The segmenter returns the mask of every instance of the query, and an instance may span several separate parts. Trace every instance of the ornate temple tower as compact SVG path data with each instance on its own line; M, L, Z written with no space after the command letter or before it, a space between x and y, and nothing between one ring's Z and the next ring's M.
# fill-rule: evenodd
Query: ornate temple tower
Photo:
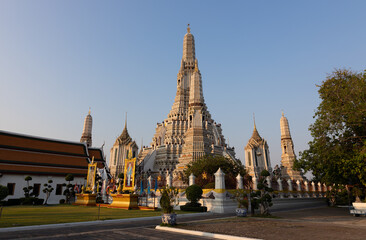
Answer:
M109 166L111 175L115 178L117 178L120 173L123 173L125 159L127 159L129 155L130 152L132 152L132 156L133 158L137 157L138 153L138 147L135 141L133 141L129 134L127 130L127 119L126 119L124 128L121 134L116 140L113 146L110 151L110 157Z
M149 170L159 172L174 171L175 177L173 184L177 182L177 178L181 179L181 173L188 163L197 159L207 154L214 154L226 156L234 161L240 161L235 158L235 153L234 148L230 148L226 145L224 136L222 134L221 125L216 123L211 117L204 100L202 86L202 79L195 53L195 41L188 24L187 32L184 37L183 44L183 55L180 68L177 77L177 89L175 99L172 107L166 119L161 123L157 124L156 131L150 147L143 148L139 156L140 162L140 166L143 165L145 171Z
M87 116L85 117L84 124L83 132L81 137L80 142L85 142L87 145L87 147L91 147L92 145L92 116L90 114L91 112L89 107L89 111Z
M281 161L282 166L281 173L282 177L287 178L289 178L293 180L302 180L303 178L300 172L298 171L293 170L293 166L296 156L295 156L293 143L290 132L288 120L287 119L282 112L282 116L280 120L281 136L281 146L282 150Z
M249 175L253 177L259 178L261 171L265 169L272 173L270 158L269 148L266 139L261 138L256 128L255 121L254 124L254 128L253 133L247 144L244 149L245 151L245 165Z

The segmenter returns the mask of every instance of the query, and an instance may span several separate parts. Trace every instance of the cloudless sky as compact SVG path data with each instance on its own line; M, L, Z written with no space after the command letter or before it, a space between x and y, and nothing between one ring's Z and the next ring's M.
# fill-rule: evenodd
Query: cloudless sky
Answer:
M364 29L366 21L366 1L338 1L334 0L300 1L101 1L9 1L0 0L0 129L13 132L63 140L80 141L84 120L90 106L93 119L93 146L100 148L105 141L104 149L109 163L109 152L116 138L123 131L125 112L128 112L128 129L131 136L138 144L150 145L157 122L162 122L167 116L174 101L176 90L176 79L182 55L183 39L188 22L196 42L196 54L202 76L205 101L214 120L222 125L224 135L230 145L236 148L237 157L244 162L244 148L253 132L253 112L260 135L268 141L273 167L281 161L280 132L281 109L288 119L296 153L307 148L307 143L311 138L308 127L314 121L313 116L319 102L317 87L335 68L345 68L360 71L365 70L366 54L366 33Z

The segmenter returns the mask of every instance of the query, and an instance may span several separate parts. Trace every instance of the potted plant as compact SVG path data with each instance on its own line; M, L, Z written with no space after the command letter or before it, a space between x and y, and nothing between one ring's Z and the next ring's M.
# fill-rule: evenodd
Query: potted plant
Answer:
M235 193L235 199L238 205L238 206L236 209L236 215L239 217L246 217L247 215L248 208L249 204L248 198L246 192L242 189L237 189Z
M159 191L161 192L160 205L162 209L163 213L162 218L162 224L167 225L176 225L176 214L172 211L174 210L174 206L178 205L178 198L177 200L178 193L178 189L174 188L163 188L163 189Z

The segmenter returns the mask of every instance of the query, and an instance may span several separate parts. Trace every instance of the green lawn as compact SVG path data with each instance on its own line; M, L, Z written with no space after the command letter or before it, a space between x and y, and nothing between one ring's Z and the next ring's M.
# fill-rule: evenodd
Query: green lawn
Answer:
M73 206L71 205L52 205L48 206L12 206L4 207L2 213L0 220L0 227L9 227L22 226L35 225L50 224L72 222L93 221L98 219L98 207ZM163 212L159 211L135 210L110 209L101 207L99 220L131 218L142 217L160 216ZM178 213L186 213L184 212L178 211Z

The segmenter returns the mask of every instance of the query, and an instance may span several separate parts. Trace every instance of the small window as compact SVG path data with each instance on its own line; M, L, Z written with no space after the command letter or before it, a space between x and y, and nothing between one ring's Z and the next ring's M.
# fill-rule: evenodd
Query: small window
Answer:
M40 190L41 184L34 184L33 188L33 192L35 196L39 196L40 192Z
M63 185L61 184L57 184L56 187L56 193L54 194L58 195L62 195L62 191Z
M15 183L8 183L7 186L9 193L9 195L14 195L15 187Z
M137 157L136 156L136 151L133 151L133 158Z
M284 146L284 153L287 153L287 148L288 147Z
M251 165L251 156L249 151L247 154L248 158L248 163L250 167Z

